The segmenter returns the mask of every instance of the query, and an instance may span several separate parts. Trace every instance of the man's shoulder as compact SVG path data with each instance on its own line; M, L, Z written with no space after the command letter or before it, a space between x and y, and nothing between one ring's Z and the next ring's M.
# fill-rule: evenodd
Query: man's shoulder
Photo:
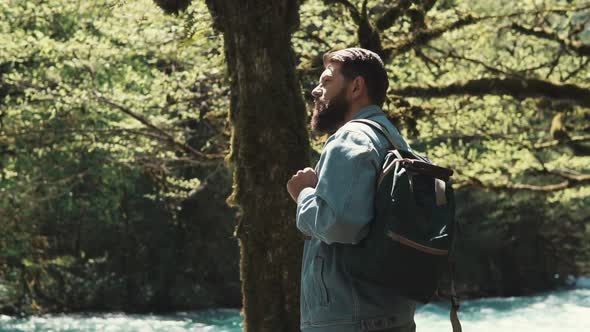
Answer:
M384 137L376 132L372 127L366 124L352 121L349 121L343 125L333 136L338 137L346 135L351 135L365 144L370 146L378 150L388 145ZM378 119L381 124L385 125L382 120L383 119ZM374 119L370 119L374 121L377 119L373 118ZM383 118L388 121L385 117Z
M342 129L361 133L369 138L377 149L378 150L386 150L391 148L391 145L388 139L380 132L378 130L367 124L360 122L349 121L339 129ZM373 117L369 119L382 125L398 147L405 150L411 150L410 146L402 136L394 124L384 115Z
M375 134L370 132L370 128L365 128L357 123L346 123L330 136L326 143L322 152L322 159L325 158L329 159L334 158L343 158L346 160L355 160L362 159L371 160L371 162L378 166L381 155L380 148L376 144L380 143L374 138Z
M333 142L331 145L342 144L348 144L359 145L364 146L368 148L374 148L374 141L371 137L370 133L364 128L357 123L352 123L348 122L341 127L333 134L329 138L327 143Z

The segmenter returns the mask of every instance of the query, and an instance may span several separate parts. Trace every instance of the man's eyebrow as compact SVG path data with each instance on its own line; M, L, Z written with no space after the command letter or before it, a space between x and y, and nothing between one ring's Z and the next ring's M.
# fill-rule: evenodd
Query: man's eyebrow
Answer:
M328 78L332 78L333 76L332 72L331 72L328 74L324 75L320 77L319 82L320 84Z

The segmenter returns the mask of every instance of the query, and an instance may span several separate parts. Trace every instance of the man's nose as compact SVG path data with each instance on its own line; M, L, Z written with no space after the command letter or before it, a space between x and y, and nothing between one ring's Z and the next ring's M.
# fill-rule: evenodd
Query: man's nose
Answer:
M318 98L322 96L322 91L320 87L318 86L314 88L311 93L314 98Z

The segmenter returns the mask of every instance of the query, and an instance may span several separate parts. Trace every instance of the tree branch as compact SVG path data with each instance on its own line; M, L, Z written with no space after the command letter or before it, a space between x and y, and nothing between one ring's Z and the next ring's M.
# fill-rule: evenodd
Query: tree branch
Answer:
M486 69L490 72L495 74L499 74L509 76L521 76L520 74L498 68L491 66L482 61L477 59L473 59L459 54L454 50L448 52L430 45L429 44L428 49L432 49L445 57L469 62L480 65Z
M574 182L585 182L590 180L590 174L583 174L575 171L560 169L553 169L555 170L548 171L547 174L555 175Z
M105 97L99 92L95 90L93 93L96 96L97 100L119 110L135 119L143 124L147 127L153 130L163 137L165 140L174 145L189 153L204 159L214 159L215 157L201 152L193 148L189 145L185 143L177 141L174 137L167 132L161 129L155 125L145 118L137 114L124 106L117 103Z
M528 27L514 22L511 26L512 29L520 33L537 37L543 39L554 41L566 48L573 51L581 56L590 56L590 45L583 44L579 41L571 40L560 37L557 32L545 29L534 27Z
M568 75L563 78L563 81L566 81L576 75L587 66L590 64L590 57L588 57L579 67L568 73Z
M470 14L465 14L455 22L445 27L419 30L411 37L401 43L401 45L386 48L386 52L392 52L393 56L402 54L416 47L424 45L430 41L439 37L446 32L450 31L485 20L492 19L498 19L507 18L525 15L548 13L554 12L563 13L580 11L590 8L590 5L578 7L560 7L550 8L539 11L526 11L500 15L478 16ZM579 43L581 42L565 40L569 48L577 52L581 55L587 55L589 51L590 45L586 45ZM390 23L384 18L381 23L381 27L387 27L386 23L393 24L394 20ZM405 13L398 13L392 8L391 10L398 16Z
M480 180L474 177L468 177L468 181L457 183L457 189L470 186L497 191L506 191L510 192L519 191L548 192L558 191L573 187L590 183L590 175L580 175L576 177L570 176L564 181L555 184L545 185L536 185L513 183L494 184L492 183L484 183Z
M577 136L571 137L571 139L570 140L565 142L561 140L554 140L546 142L535 144L534 147L536 149L540 149L549 148L561 145L567 145L567 143L575 142L576 143L586 142L590 141L590 135L585 135L587 136Z
M406 86L391 90L391 93L400 96L410 97L433 98L447 97L453 95L509 95L517 98L540 97L545 97L557 100L569 100L576 104L586 107L590 107L590 90L586 87L573 84L561 84L539 79L499 78L482 78L464 82L458 82L445 86Z
M324 0L325 5L334 4L340 4L342 5L349 10L354 21L358 24L361 22L361 15L359 11L354 4L347 0Z
M391 7L386 11L381 16L376 19L375 24L376 28L380 31L384 31L389 28L394 24L396 20L403 16L407 10L408 10L412 3L412 1L408 0L399 0L395 6Z
M447 26L437 28L417 30L417 32L408 39L402 42L398 45L385 50L391 51L393 56L402 54L412 49L426 44L432 40L437 38L447 32L461 28L468 25L476 23L482 19L471 15L467 15Z
M565 180L556 184L544 185L535 185L515 183L505 183L501 184L485 183L475 177L467 176L468 181L464 182L458 184L458 187L462 187L470 185L477 187L499 191L499 190L510 191L523 190L539 192L549 192L562 190L573 187L590 183L590 174L583 174L575 171L564 169L558 169L548 170L545 168L536 172L543 175L549 175L561 177Z

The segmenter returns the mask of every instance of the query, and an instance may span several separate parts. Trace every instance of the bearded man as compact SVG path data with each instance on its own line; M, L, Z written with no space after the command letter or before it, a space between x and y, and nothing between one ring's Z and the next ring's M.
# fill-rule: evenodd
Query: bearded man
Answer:
M386 97L388 78L383 62L376 53L362 48L350 48L324 54L325 69L312 93L315 99L315 108L311 122L312 129L317 132L331 134L324 146L315 170L309 167L299 171L287 182L287 190L297 205L296 217L298 229L307 236L304 246L301 282L301 330L307 332L355 332L362 331L405 332L416 331L414 320L415 303L395 293L392 289L379 286L357 275L348 263L368 232L375 217L374 202L377 183L384 157L390 145L387 139L364 124L348 121L355 119L370 119L384 125L400 149L411 149L381 109ZM391 264L396 264L393 256Z

